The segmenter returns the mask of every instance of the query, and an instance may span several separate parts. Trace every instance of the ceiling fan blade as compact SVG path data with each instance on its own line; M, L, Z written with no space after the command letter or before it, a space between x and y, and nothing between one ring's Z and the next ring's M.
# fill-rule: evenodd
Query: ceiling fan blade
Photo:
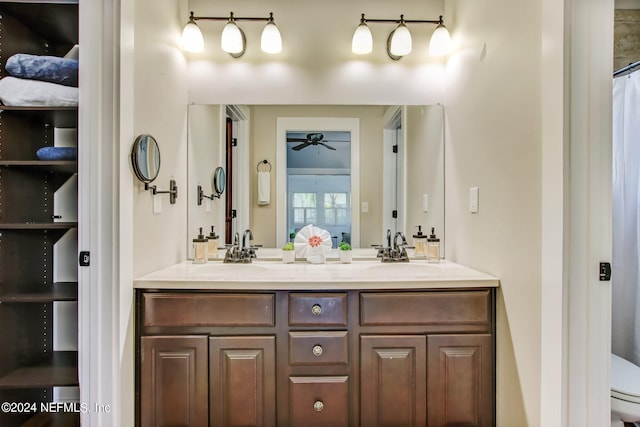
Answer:
M319 142L317 143L327 148L328 149L332 150L336 150L337 149L333 147L326 144L322 142Z
M311 143L307 141L308 142L303 142L303 143L296 146L292 147L292 150L297 151L298 151L310 145L311 145Z
M306 142L309 141L305 138L298 138L288 137L287 140L287 142Z

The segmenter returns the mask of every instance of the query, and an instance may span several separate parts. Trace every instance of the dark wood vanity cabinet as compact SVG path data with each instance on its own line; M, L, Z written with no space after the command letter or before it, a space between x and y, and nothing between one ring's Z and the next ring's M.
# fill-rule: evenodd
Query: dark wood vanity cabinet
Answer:
M253 292L192 291L188 292L138 290L138 426L276 426L280 427L469 426L487 427L494 425L494 290L489 288L456 290L308 292L293 291Z

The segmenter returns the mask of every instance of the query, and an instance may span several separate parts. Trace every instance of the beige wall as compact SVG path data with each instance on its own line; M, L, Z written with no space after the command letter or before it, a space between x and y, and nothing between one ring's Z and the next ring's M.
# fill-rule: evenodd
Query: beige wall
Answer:
M209 52L202 58L182 55L176 41L190 9L199 14L259 14L264 8L260 2L151 0L136 0L135 35L135 102L132 110L135 133L149 132L159 140L163 160L157 186L166 190L170 176L177 180L180 192L176 205L169 205L167 196L163 196L163 213L153 215L151 196L136 183L133 192L134 276L186 259L186 106L189 102L265 104L432 104L444 101L447 118L446 220L447 258L498 276L502 284L498 302L497 406L498 426L538 426L540 418L540 338L541 210L540 38L540 2L497 0L483 2L460 0L425 2L414 0L391 2L316 2L294 7L286 0L278 0L269 5L283 34L286 52L276 57L263 57L257 47L258 32L244 27L253 53L238 61L218 52ZM443 13L457 47L447 63L446 95L441 61L415 54L398 62L389 61L383 53L362 61L348 51L351 35L361 12L373 17L395 16L398 11L426 20ZM274 149L256 140L250 165L264 158L275 159ZM472 185L480 187L480 213L468 214L468 190ZM430 30L427 25L414 33L416 51L425 50ZM254 206L252 221L273 220L274 212ZM361 164L361 182L380 180L375 167L366 168ZM377 52L390 29L378 25L373 29ZM325 17L329 9L332 15L311 32L305 16ZM372 202L377 195L362 189L361 200ZM211 26L204 37L216 37L220 29ZM299 111L291 110L291 116L300 116Z
M447 71L446 118L446 214L447 258L499 277L501 282L497 310L497 415L499 426L540 426L541 246L541 27L539 2L500 0L479 3L474 1L458 0L446 3L446 16L450 17L455 33L456 52L450 56ZM469 187L479 187L479 213L469 214Z
M421 225L424 234L430 234L431 227L435 228L435 233L440 239L441 247L445 247L444 229L441 228L445 223L444 217L445 211L440 207L444 200L445 185L444 180L444 109L440 106L408 106L405 110L406 118L405 122L406 158L407 179L406 186L406 234L408 239L417 232L416 225ZM428 195L429 204L427 213L423 211L422 198L424 194Z
M153 134L159 144L161 155L161 163L159 175L152 185L157 185L159 190L168 190L170 178L176 179L178 189L178 197L175 204L170 204L168 195L159 195L162 199L162 213L153 214L153 198L150 191L145 191L143 184L138 182L132 172L131 179L134 183L133 196L133 251L135 259L133 266L134 277L186 259L185 235L186 231L186 187L187 183L186 164L187 155L186 146L187 89L185 79L186 63L175 42L181 31L178 6L175 1L163 0L163 7L159 7L156 0L136 0L134 44L134 105L129 107L123 104L122 109L130 108L135 118L133 125L134 136L143 133Z

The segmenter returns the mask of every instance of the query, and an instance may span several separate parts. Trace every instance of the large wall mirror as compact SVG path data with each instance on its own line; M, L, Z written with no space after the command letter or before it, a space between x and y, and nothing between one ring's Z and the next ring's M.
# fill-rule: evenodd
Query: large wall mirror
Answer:
M387 229L404 232L409 243L419 224L427 231L434 227L444 245L444 111L442 106L324 105L194 105L188 107L188 237L193 236L200 227L216 226L223 240L231 241L233 233L251 228L256 243L269 247L281 247L294 231L309 223L325 227L334 237L334 245L348 237L353 247L367 247L384 242ZM208 182L217 167L224 167L227 175L226 197L198 206L196 186ZM272 173L259 177L259 173L268 169Z

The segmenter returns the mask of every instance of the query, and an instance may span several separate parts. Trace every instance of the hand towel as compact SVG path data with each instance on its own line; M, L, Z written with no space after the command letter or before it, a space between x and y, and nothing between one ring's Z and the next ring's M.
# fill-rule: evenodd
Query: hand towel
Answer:
M258 205L268 205L270 202L270 172L264 171L260 171L262 172L258 172Z

